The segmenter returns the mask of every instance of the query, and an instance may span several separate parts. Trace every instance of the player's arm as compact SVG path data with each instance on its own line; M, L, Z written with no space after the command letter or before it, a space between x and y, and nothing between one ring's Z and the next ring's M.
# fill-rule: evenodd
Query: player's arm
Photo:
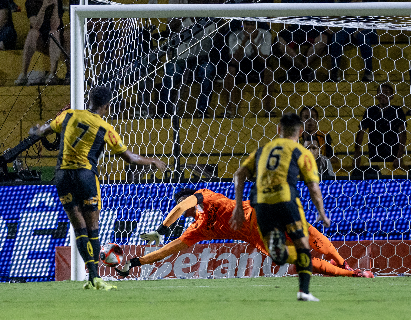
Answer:
M235 172L234 176L235 196L236 204L229 222L232 229L236 230L240 229L243 224L245 220L244 212L243 207L242 201L244 189L244 184L246 179L252 178L252 175L248 168L244 166L242 166Z
M156 245L160 241L160 238L166 233L170 225L174 223L185 211L196 206L198 204L202 203L203 197L199 192L194 195L189 196L172 209L163 222L157 229L156 231L140 235L141 239L150 241L156 241ZM119 275L124 276L128 276L130 267L131 268L145 264L150 264L165 258L167 256L188 248L188 245L183 242L179 239L176 239L158 250L157 250L142 257L138 257L130 259L121 270L116 268Z
M119 153L119 155L122 159L128 163L138 165L154 165L160 170L163 172L166 170L167 165L162 161L156 158L145 157L134 153L129 150Z
M198 204L202 204L202 198L201 194L197 193L196 194L189 196L174 207L167 216L163 222L162 225L168 228L171 225L187 210L194 207Z
M143 265L147 264L151 264L155 262L163 259L168 256L179 252L189 247L188 245L178 239L176 239L159 249L155 251L141 257L137 257L133 258L126 262L125 266L121 269L115 268L115 269L119 275L125 277L129 275L129 270L134 267Z
M161 242L162 236L164 236L168 230L168 229L177 219L181 217L185 211L194 207L198 204L202 204L202 195L197 193L188 197L174 207L169 213L161 225L157 229L156 231L141 234L140 237L142 239L148 241L148 243L155 241L156 246Z
M322 194L320 189L319 184L318 170L316 162L311 152L304 150L303 155L297 160L300 170L301 174L309 190L311 198L319 214L317 217L316 222L323 221L323 225L326 227L330 227L330 221L326 215L324 210Z
M55 119L54 118L51 122L49 121L47 122L41 126L38 124L30 128L29 133L30 136L44 137L54 132L59 133L61 132L63 122L66 116L69 111L69 106L65 106L57 115Z
M54 132L49 123L46 123L41 126L39 125L38 124L30 128L29 133L30 136L34 136L43 137L48 135Z
M306 183L310 193L311 198L319 214L317 217L316 222L323 221L323 225L326 227L330 227L330 221L328 217L326 216L323 204L323 200L321 190L318 183L316 182L308 182L310 183Z

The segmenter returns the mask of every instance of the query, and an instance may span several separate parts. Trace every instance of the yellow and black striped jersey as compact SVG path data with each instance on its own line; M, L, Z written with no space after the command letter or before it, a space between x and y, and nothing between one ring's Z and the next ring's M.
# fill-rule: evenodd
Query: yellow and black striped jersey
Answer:
M125 152L127 148L123 143L119 135L112 126L102 119L99 115L86 110L66 110L50 123L51 128L56 132L61 133L61 141L57 164L57 169L90 169L97 175L97 168L98 158L103 151L106 143L114 154Z
M277 138L267 144L263 147L256 150L242 163L242 167L246 167L252 175L256 175L256 193L251 200L254 203L260 203L273 204L281 202L289 202L294 197L298 196L296 185L300 174L305 182L319 182L318 170L316 162L311 152L303 147L298 143L290 139L282 138Z

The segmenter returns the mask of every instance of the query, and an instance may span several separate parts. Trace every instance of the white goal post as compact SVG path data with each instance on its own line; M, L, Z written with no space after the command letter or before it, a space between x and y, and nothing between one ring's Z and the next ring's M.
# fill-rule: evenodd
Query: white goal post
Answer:
M411 30L411 3L403 2L363 2L359 3L304 3L296 5L291 3L285 4L278 3L227 4L153 5L154 4L116 5L103 6L95 5L70 5L71 45L71 109L84 109L86 88L85 73L85 60L86 44L85 37L87 25L86 19L101 18L161 18L184 17L222 17L226 18L245 17L276 17L280 18L313 16L322 17L370 16L375 17L385 16L396 17L408 17L397 22L396 29ZM71 279L80 281L84 280L84 269L80 255L76 254L75 243L71 237L72 255L72 266ZM342 26L338 21L330 23L334 26ZM120 89L121 94L130 89L126 87ZM365 22L372 25L378 22Z
M291 3L285 4L278 3L268 4L264 3L244 4L215 4L161 5L153 4L106 6L99 6L77 5L70 6L71 14L70 22L71 26L71 105L73 109L83 109L84 101L84 61L83 54L85 47L84 35L85 19L90 18L153 18L190 17L241 17L245 16L262 17L317 16L404 16L411 15L411 3L401 2L371 2L361 3L302 3L297 6Z

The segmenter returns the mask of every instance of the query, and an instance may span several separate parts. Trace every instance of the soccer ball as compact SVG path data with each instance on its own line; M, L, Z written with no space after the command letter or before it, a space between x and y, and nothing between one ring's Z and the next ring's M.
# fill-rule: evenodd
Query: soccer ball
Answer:
M110 267L114 267L121 263L123 259L123 252L122 248L118 245L114 243L109 243L102 246L102 247L100 251L100 258L103 264Z

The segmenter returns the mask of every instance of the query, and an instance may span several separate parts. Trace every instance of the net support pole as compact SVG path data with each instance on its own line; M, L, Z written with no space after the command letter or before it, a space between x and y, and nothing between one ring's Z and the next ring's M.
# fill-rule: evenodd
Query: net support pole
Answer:
M71 109L84 109L84 58L82 53L84 50L84 18L80 18L78 15L71 13L70 21L71 25L70 35L71 37L71 63L70 67L71 73ZM85 264L77 249L76 240L73 226L70 224L70 235L71 257L71 281L82 281L86 278Z
M74 281L81 281L85 280L86 276L85 266L84 262L77 249L75 238L76 238L73 227L70 223L70 235L71 257L71 280Z

